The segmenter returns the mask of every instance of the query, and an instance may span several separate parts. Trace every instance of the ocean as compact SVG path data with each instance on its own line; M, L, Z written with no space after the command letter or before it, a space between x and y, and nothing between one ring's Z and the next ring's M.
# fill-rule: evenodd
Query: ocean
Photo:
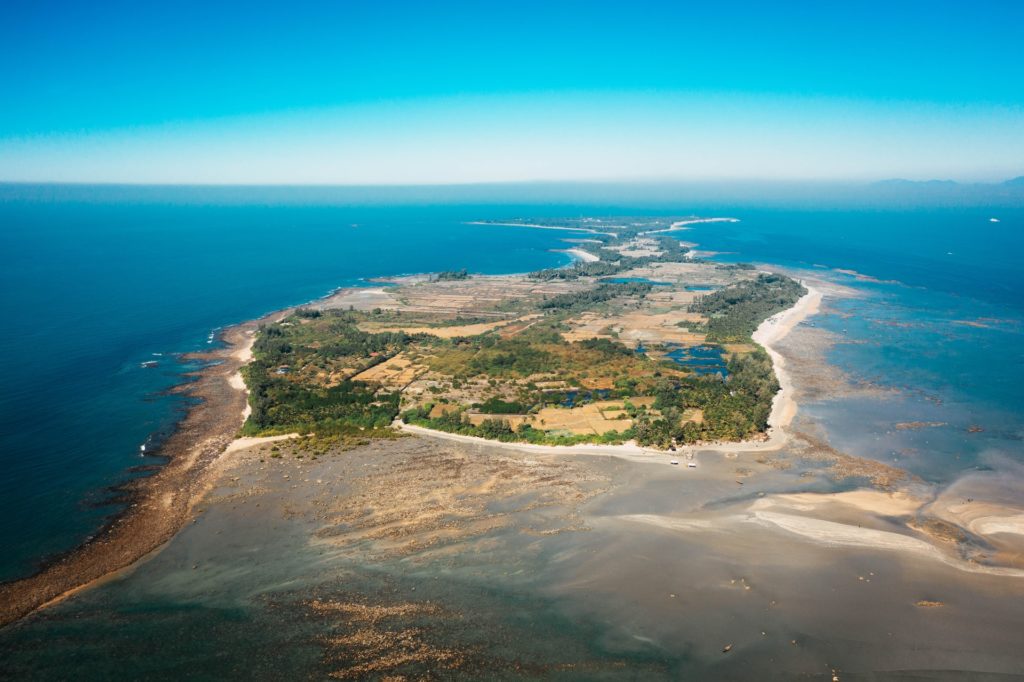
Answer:
M92 202L19 199L4 201L0 194L0 249L7 257L0 274L0 315L5 321L0 350L6 364L4 389L0 394L0 519L0 580L30 573L41 559L73 548L118 507L111 487L131 476L135 467L158 464L159 459L140 457L141 444L152 454L180 417L186 401L167 394L191 367L178 361L179 354L210 348L219 329L285 307L314 300L339 287L368 284L365 278L464 268L486 274L523 272L566 264L571 257L551 250L569 246L559 240L579 233L465 225L464 221L494 216L494 208L411 207L350 208L326 206L196 205L150 201Z
M579 233L465 224L470 220L621 214L732 216L741 222L700 224L674 234L723 260L774 264L847 287L857 295L834 299L814 323L840 340L827 351L828 363L890 397L842 396L801 403L801 416L819 426L831 445L851 455L892 464L941 491L981 476L1024 481L1024 269L1024 210L1017 208L954 208L754 207L687 203L683 206L474 204L349 206L321 204L142 200L76 201L33 198L21 192L0 202L0 243L8 261L0 273L0 311L7 322L0 349L8 360L5 390L0 396L0 519L0 578L22 576L44 557L72 548L116 508L107 490L144 463L139 444L159 445L185 405L165 391L183 379L176 354L204 348L221 327L381 276L462 268L484 273L519 272L567 263L568 255L553 252ZM743 679L742 669L716 668L695 653L709 635L716 654L742 624L768 610L737 595L720 598L719 575L774 585L771 597L795 609L749 626L762 648L732 654L732 664L768 666L798 640L833 657L793 662L793 670L827 672L826 662L856 661L872 670L922 669L939 655L929 649L972 637L970 599L997 609L1000 592L966 584L959 596L945 596L948 617L969 625L923 627L889 595L845 596L847 608L873 604L846 623L824 617L820 605L835 597L834 576L897 575L908 584L940 584L934 568L915 574L894 558L863 553L829 570L804 575L788 562L798 550L774 545L749 566L701 544L650 544L643 534L623 532L608 509L615 502L590 509L592 533L560 534L541 541L526 533L434 564L388 560L372 566L337 557L328 564L321 545L304 541L309 528L293 518L247 529L244 510L222 509L203 523L239 532L220 548L212 530L187 529L182 537L206 547L176 541L145 567L0 634L8 672L58 680L73 671L80 679L283 676L319 679L325 672L320 628L297 608L326 584L367 595L418 594L475 613L471 620L441 626L444 635L493 646L517 661L588 660L607 678L702 676ZM700 588L687 603L695 615L674 631L666 594L642 591L676 574L682 584L672 591ZM1012 671L1014 660L992 656L947 664L948 670ZM972 631L997 645L1021 623L1001 617L987 620ZM673 510L679 486L659 479L643 505ZM601 573L626 565L644 571L651 551L664 551L663 563L645 580ZM775 491L836 489L779 473L765 478ZM890 617L905 620L894 644L867 611ZM201 555L215 567L198 578L191 564ZM594 565L583 582L575 572ZM784 581L800 583L790 595Z

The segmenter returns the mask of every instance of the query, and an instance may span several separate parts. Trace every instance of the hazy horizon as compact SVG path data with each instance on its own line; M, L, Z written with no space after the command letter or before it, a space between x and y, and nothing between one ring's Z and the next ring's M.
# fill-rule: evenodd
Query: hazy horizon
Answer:
M948 3L921 8L869 1L853 7L763 7L746 1L724 9L659 2L520 4L513 8L449 2L427 8L402 2L381 6L317 3L239 8L183 4L163 8L108 4L84 8L46 2L6 4L0 12L0 56L15 67L0 75L7 102L0 114L0 181L171 184L424 185L521 182L871 181L894 177L992 182L1024 174L1024 58L1019 50L1024 6L993 2L961 8Z

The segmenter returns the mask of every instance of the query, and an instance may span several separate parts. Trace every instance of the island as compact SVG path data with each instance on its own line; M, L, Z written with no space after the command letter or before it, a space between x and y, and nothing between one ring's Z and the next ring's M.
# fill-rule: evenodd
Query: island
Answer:
M783 274L762 271L749 264L717 264L696 256L680 239L663 234L693 221L620 218L614 223L592 219L555 223L529 221L527 227L561 227L588 233L587 239L572 239L573 265L518 275L471 275L464 270L398 278L375 290L343 290L323 302L301 307L277 322L261 326L253 347L253 361L244 371L252 408L242 432L248 438L303 433L313 448L394 436L392 424L499 441L554 446L626 443L669 451L698 444L764 439L779 383L769 354L751 337L763 321L794 306L808 291L802 284Z

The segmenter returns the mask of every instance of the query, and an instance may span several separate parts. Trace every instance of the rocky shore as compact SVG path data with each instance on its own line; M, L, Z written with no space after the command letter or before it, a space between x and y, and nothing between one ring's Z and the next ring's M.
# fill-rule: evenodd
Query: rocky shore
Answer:
M142 559L168 541L189 520L194 504L207 490L218 461L239 430L247 402L246 392L234 377L248 360L248 350L259 325L277 320L288 311L282 311L226 329L221 336L225 347L209 352L191 354L185 359L210 363L176 390L197 401L157 454L167 460L153 476L135 479L123 486L126 506L94 535L79 547L50 561L35 575L0 585L0 626L6 625L108 577Z

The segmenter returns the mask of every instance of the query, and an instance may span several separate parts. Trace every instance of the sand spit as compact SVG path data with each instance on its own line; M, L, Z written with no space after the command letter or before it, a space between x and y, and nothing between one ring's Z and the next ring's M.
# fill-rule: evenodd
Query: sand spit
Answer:
M537 229L583 232L585 233L606 235L612 237L616 237L616 233L601 231L593 229L576 227L565 227L515 222L499 222L477 221L469 221L464 224L471 225L496 226L523 227Z
M657 230L648 231L640 233L641 236L645 235L663 233L687 229L689 225L709 223L719 223L723 222L730 223L736 223L741 221L737 218L725 217L715 217L711 218L696 218L673 222L669 228Z
M582 249L576 248L571 248L560 251L571 255L576 260L587 263L592 262L597 262L601 259L599 257Z
M1024 578L1024 570L1015 568L983 565L952 556L926 541L907 535L799 515L757 510L748 517L748 521L774 527L826 547L853 547L910 553L938 561L961 571L1009 577Z
M908 526L897 524L907 529L907 533L873 527L872 524L889 527L885 520L906 520L918 513L924 501L904 492L894 493L866 490L858 490L842 493L807 493L772 495L717 511L703 510L686 517L650 514L634 514L620 515L612 518L681 533L720 533L733 534L744 531L742 526L752 524L793 536L803 541L826 548L850 548L903 553L938 562L965 572L1017 578L1024 577L1024 570L1010 566L985 565L965 558L931 536L926 539L911 534Z
M389 309L397 308L400 304L391 294L386 287L364 287L360 288L349 288L339 289L327 297L308 306L315 309L324 310L334 308L346 309L350 307L356 310L372 310L376 308Z

